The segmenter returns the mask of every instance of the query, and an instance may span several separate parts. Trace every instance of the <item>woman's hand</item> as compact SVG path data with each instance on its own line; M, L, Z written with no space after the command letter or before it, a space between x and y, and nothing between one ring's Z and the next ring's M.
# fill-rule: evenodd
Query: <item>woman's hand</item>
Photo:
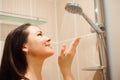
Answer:
M74 80L71 70L71 68L72 62L76 52L76 48L80 40L79 36L78 38L75 38L68 49L69 50L66 50L66 46L64 45L62 46L60 54L58 58L58 63L63 76L64 80Z

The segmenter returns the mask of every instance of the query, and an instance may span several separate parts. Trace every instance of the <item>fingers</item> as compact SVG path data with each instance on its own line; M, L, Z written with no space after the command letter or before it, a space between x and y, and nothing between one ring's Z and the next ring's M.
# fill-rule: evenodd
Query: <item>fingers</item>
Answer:
M60 55L58 56L62 56L65 55L66 45L62 45Z
M79 44L80 38L78 37L74 39L71 44L68 51L75 51L78 44Z
M80 38L78 37L73 41L72 45L71 43L72 48L75 48L75 50L80 40Z
M78 37L74 39L70 45L70 46L67 51L67 53L66 52L66 45L62 45L60 55L58 56L62 56L67 55L68 52L69 55L69 52L74 52L75 51L78 44L79 44L80 38Z

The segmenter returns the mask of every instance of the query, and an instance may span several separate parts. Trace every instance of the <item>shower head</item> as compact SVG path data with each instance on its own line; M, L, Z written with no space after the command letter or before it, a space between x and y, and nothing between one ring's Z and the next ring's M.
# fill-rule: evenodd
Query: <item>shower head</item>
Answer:
M92 27L94 28L96 32L100 33L103 32L97 25L93 23L93 22L83 11L79 4L75 3L70 2L72 3L67 3L65 7L65 10L73 14L79 14L83 16L83 17L91 26Z
M76 14L82 14L82 9L79 4L75 3L70 2L72 3L67 3L65 7L65 10L71 13Z

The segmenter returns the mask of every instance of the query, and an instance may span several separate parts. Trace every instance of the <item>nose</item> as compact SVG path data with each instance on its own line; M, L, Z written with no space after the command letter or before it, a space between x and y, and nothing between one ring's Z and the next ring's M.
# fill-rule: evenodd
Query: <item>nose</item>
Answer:
M50 42L51 40L52 39L48 37L47 41Z
M46 37L46 41L49 42L51 41L51 38L47 36L44 37Z

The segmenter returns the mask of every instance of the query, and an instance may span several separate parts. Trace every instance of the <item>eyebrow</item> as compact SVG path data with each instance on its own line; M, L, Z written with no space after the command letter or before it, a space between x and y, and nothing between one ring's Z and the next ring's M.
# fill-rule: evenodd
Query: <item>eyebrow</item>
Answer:
M38 31L35 33L39 33L43 34L43 31Z

